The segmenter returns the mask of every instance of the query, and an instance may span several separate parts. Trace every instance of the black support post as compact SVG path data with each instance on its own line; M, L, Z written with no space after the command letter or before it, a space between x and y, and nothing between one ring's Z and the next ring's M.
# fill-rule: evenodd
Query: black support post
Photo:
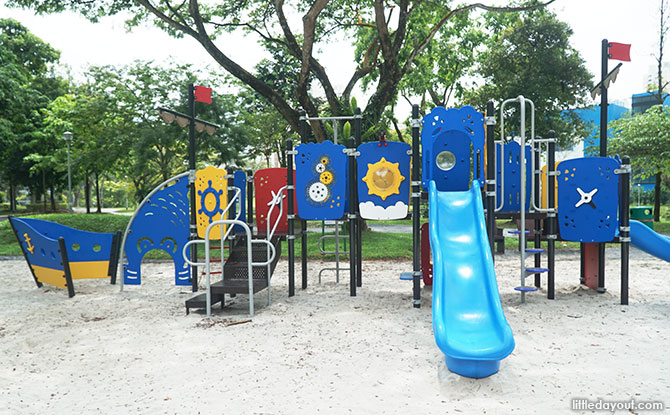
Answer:
M538 216L533 222L533 248L538 249L542 248L542 242L541 238L542 230L542 222ZM535 186L535 197L533 201L537 207L542 207L540 204L540 174L533 172L533 186ZM540 152L541 148L539 143L535 143L533 147L533 156L535 159L535 169L540 171ZM540 268L542 265L542 254L538 252L534 252L535 268ZM541 283L541 276L538 272L535 276L535 286L540 289Z
M547 299L555 299L555 242L557 238L557 219L555 193L556 183L555 159L556 141L550 141L549 143L547 164L548 174L548 204L547 208L555 211L547 213L547 252L548 256L547 261L548 274L547 285ZM548 138L555 138L555 132L551 129L548 133Z
M294 296L295 294L295 239L294 224L295 218L294 195L295 190L293 180L293 141L289 138L286 142L286 155L287 177L287 202L288 212L287 210L288 228L287 242L288 244L288 283L289 297Z
M194 94L195 88L193 83L188 83L188 101L190 121L189 126L189 140L188 144L189 162L189 176L190 198L190 235L189 239L193 240L197 238L196 194L195 187L196 162L195 137L195 96ZM197 266L191 266L191 273L192 291L195 292L198 290L198 270ZM191 244L191 262L197 262L197 244Z
M421 181L419 166L421 164L419 147L420 141L420 129L419 106L415 104L412 107L411 131L412 137L412 164L411 181L413 240L413 308L420 308L421 304L421 265L420 261L421 255L421 240L420 233L421 225L420 221Z
M495 145L494 134L496 121L495 118L494 105L493 101L489 100L486 106L486 154L487 158L486 171L486 192L487 230L492 257L494 258L495 252L494 246L495 242L495 187L496 183L495 164Z
M357 243L356 239L357 233L357 219L355 202L355 187L352 183L352 180L356 177L355 170L356 166L353 160L353 154L356 150L356 142L355 138L351 137L348 143L350 153L349 156L349 211L348 218L349 222L350 262L350 296L356 296L357 278L356 273L357 261L356 257L357 247Z
M356 251L356 270L357 286L362 287L362 223L363 220L358 213L356 220L357 224L356 229L357 233L356 238L357 242ZM355 108L355 117L353 127L354 138L356 142L356 148L361 145L362 114L360 108ZM354 201L357 212L358 210L358 182L357 175L352 178L351 184L352 183L354 187ZM355 157L349 160L354 162L354 171L357 173L357 161Z
M307 286L307 220L301 220L301 288L306 290ZM303 109L299 109L300 125L300 137L301 143L309 143L308 133L308 129L306 113Z
M601 92L600 115L600 157L607 157L607 131L608 109L608 91L604 82L608 74L608 55L609 43L607 39L603 39L601 45L602 49L601 54ZM605 243L598 243L598 283L597 292L602 293L606 292L605 283Z
M253 202L254 198L253 191L253 170L247 170L247 223L251 229L253 235L254 217Z
M631 172L630 165L630 158L624 155L620 168L623 172L621 175L621 195L620 218L620 234L621 256L621 305L628 305L629 283L629 259L630 237L630 225L629 221L630 203L630 176Z

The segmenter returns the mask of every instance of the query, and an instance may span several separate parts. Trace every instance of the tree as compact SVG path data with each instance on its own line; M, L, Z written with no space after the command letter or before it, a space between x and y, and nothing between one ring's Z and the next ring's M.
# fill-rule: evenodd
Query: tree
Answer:
M668 6L668 0L659 0L659 46L658 55L654 57L657 63L657 88L655 94L654 94L659 104L663 104L665 97L664 91L668 84L668 82L664 82L662 68L663 70L663 60L665 40L669 29L667 20Z
M18 22L12 19L0 19L0 98L0 171L2 178L9 186L10 209L15 212L17 187L24 184L44 193L47 185L51 188L53 205L53 193L58 177L55 173L53 140L43 130L43 112L51 99L63 92L66 87L63 81L57 79L51 72L51 65L58 61L60 53L31 33ZM41 177L41 186L31 179L36 173Z
M584 61L569 42L572 31L568 24L558 20L554 14L543 9L512 15L487 14L488 25L492 30L491 37L487 44L486 51L479 55L478 71L484 81L484 85L473 91L462 94L462 101L483 109L487 100L494 99L500 101L522 95L532 100L535 105L535 115L536 131L540 136L553 128L562 139L572 139L583 135L585 126L577 124L576 117L562 111L585 104L588 91L592 84L592 76L584 66ZM509 116L513 114L510 129L518 123L518 114L511 109Z
M319 93L323 95L330 112L335 115L341 115L349 103L353 89L359 81L367 77L377 77L376 86L363 112L365 131L379 120L387 107L396 99L399 83L412 72L415 63L435 37L458 15L474 9L502 12L539 8L554 1L550 0L545 3L534 1L526 8L504 7L493 7L477 3L457 7L449 2L426 2L418 0L405 0L364 2L353 0L315 0L312 4L295 3L290 6L283 0L261 0L245 2L229 0L213 3L209 2L170 0L111 0L74 2L54 0L8 0L9 5L32 8L39 13L51 13L71 9L94 21L111 14L126 12L131 14L129 25L133 26L149 20L173 36L189 36L195 39L219 65L273 105L294 131L298 131L299 117L297 109L277 90L230 58L215 40L218 35L239 30L258 37L261 47L282 51L277 55L296 59L300 69L294 94L297 101L312 117L321 111L314 97ZM346 86L340 93L336 92L332 80L315 51L334 37L352 39L358 46L357 67ZM317 140L322 141L326 136L323 124L316 122L311 125ZM292 16L303 16L299 21Z
M657 105L648 109L645 113L636 115L630 118L624 118L610 122L608 127L615 133L608 143L608 151L610 155L618 154L631 156L632 163L634 171L637 171L640 178L655 176L656 180L654 207L654 221L660 221L660 200L661 174L670 174L670 108L661 105Z

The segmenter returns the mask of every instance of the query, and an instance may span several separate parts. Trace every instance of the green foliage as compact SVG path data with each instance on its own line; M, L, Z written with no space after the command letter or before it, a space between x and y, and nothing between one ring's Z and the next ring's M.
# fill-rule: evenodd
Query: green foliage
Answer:
M645 112L631 117L615 120L609 123L608 128L614 132L613 136L608 141L608 154L613 155L617 154L630 156L634 171L637 177L642 178L650 177L658 172L670 175L670 108L661 105L657 105L650 108Z
M478 58L478 73L484 78L485 84L473 91L464 91L461 95L462 103L473 105L484 111L486 100L493 99L499 102L522 95L535 103L536 134L543 136L553 128L564 145L570 140L584 136L585 126L577 121L577 117L567 118L562 111L583 105L592 82L592 76L584 66L584 61L569 42L572 31L568 24L559 21L553 13L542 9L530 12L515 14L487 14L487 26L491 31L491 37L486 43L486 49ZM518 109L509 111L510 120L507 124L512 134L518 124Z

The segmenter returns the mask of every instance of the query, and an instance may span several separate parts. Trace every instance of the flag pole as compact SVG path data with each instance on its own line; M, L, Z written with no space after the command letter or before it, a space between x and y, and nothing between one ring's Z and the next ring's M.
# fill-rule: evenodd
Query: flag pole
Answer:
M601 92L600 115L600 157L607 157L607 131L608 109L608 89L605 80L608 74L609 43L607 39L603 39L601 45ZM605 285L605 243L598 243L598 281L597 292L602 293L606 292Z
M195 89L193 83L188 83L188 89L189 123L189 140L188 144L189 162L190 211L190 240L197 239L196 226L196 201L195 180L196 176L195 145ZM197 266L193 265L191 268L191 273L192 291L195 292L198 290L198 273ZM197 244L191 244L191 262L197 262Z

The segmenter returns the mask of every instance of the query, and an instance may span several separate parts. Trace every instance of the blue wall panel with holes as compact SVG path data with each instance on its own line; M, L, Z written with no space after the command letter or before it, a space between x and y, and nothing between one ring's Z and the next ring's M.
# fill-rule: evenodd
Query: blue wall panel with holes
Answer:
M246 222L246 189L247 181L246 173L242 170L236 170L233 174L233 186L239 188L241 192L239 198L234 205L234 214L229 216L229 218L233 219L237 216L239 220ZM234 225L234 233L243 233L243 228L239 225ZM234 192L231 196L234 196ZM237 215L239 211L239 216Z
M468 105L458 109L453 108L448 110L442 107L436 107L424 117L421 135L422 155L422 186L427 189L429 181L436 180L437 190L467 190L471 176L479 179L480 183L484 184L484 151L485 139L484 116ZM441 162L442 168L438 167L436 161L452 158L449 153L453 154L457 165L452 167ZM467 148L469 155L465 157L464 152ZM465 138L469 138L470 144ZM469 174L472 169L473 175ZM457 150L458 154L452 152ZM468 173L464 174L466 168Z
M64 270L58 240L58 236L54 236L54 232L55 228L47 226L50 236L48 236L43 233L39 222L43 222L48 224L53 223L40 220L25 218L18 218L10 217L11 224L15 231L24 254L30 266L37 266L57 270ZM109 255L109 250L106 254Z
M171 256L175 265L175 285L190 285L190 270L182 255L183 248L189 238L189 218L188 177L182 177L173 184L157 192L139 208L129 230L125 246L125 255L127 262L124 266L124 284L137 285L141 284L141 264L143 256L148 252L155 249L163 250Z
M304 143L297 146L295 158L296 180L296 199L300 218L308 220L335 220L343 218L347 206L348 172L348 157L343 151L346 147L342 145L337 145L328 140L321 143Z
M57 241L59 237L63 237L66 242L66 248L69 262L98 261L109 261L112 247L112 240L115 234L109 233L105 233L89 232L76 229L53 222L43 220L28 218L21 218L21 220L46 237Z
M520 209L520 181L521 177L520 166L520 144L515 141L511 141L503 145L496 143L496 198L497 208L502 203L502 209L497 212L518 212ZM528 211L531 199L531 149L527 144L525 151L526 169L526 195L525 210ZM504 168L504 183L501 176L501 172ZM501 190L504 185L504 194L501 198ZM501 163L501 154L503 155L504 163Z
M591 157L566 160L560 163L557 170L560 174L557 178L558 186L558 220L561 239L568 241L591 242L607 242L613 240L617 232L618 225L619 185L619 176L613 172L621 165L616 159L607 157Z
M411 148L408 144L400 142L384 142L365 142L357 148L360 154L357 158L357 164L359 212L364 219L383 220L403 219L407 216L410 193L410 174Z

